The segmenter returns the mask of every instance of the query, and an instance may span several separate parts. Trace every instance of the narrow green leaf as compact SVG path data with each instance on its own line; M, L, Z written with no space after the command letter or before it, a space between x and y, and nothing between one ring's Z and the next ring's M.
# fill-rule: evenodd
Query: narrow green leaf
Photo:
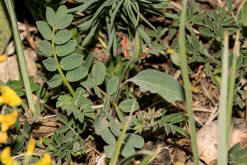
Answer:
M241 10L241 12L239 16L241 20L239 21L242 22L243 26L246 27L247 25L247 3L246 1Z

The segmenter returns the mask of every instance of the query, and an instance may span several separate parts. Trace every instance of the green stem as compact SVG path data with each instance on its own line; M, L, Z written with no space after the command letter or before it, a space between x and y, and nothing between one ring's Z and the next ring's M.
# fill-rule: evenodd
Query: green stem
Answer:
M125 123L123 127L122 131L115 145L114 151L111 158L109 165L116 165L117 163L118 157L120 153L121 147L124 140L125 135L127 131L127 129L131 120L134 109L135 103L136 105L136 100L135 100L132 106L131 111L128 118Z
M123 115L120 109L120 108L115 102L111 101L111 97L100 88L97 86L96 86L99 91L106 97L110 100L110 102L114 107L117 113L120 120L123 120Z
M218 126L218 133L217 131L218 137L218 154L217 164L222 165L227 165L228 157L228 140L227 121L227 109L228 81L228 70L229 66L228 62L229 50L228 46L229 40L228 34L226 31L224 34L224 46L222 58L222 69L221 84L220 88L219 107Z
M72 95L73 96L75 92L74 91L73 89L66 78L60 66L59 61L56 54L55 42L54 41L55 31L55 27L53 27L52 40L53 56L56 62L56 65L59 73L62 79L62 80L67 87L70 92Z
M22 44L19 33L17 23L16 16L15 14L13 5L12 0L5 0L5 2L8 12L12 26L14 39L17 55L22 78L23 80L26 93L26 95L29 107L33 113L34 115L35 113L35 106L32 94L31 86L30 85L28 73L26 65L25 58L23 51Z
M230 135L231 125L232 111L234 95L235 87L234 89L235 85L236 71L237 60L239 56L240 52L239 53L240 48L239 35L240 32L238 28L236 35L235 42L235 43L233 51L233 57L232 62L231 75L229 85L228 97L227 112L227 122L228 138ZM229 138L228 141L229 143Z
M194 159L194 163L195 165L199 165L198 151L197 149L196 130L195 124L194 115L192 108L192 94L190 88L189 76L188 69L187 61L186 56L185 37L185 24L186 16L187 0L183 0L183 8L181 13L179 31L179 47L181 58L181 62L182 76L184 83L185 93L188 111L189 122L191 135L192 148Z
M118 89L119 89L114 100L114 103L118 104L119 98L120 100L120 95L123 89L119 87L121 86L121 84L125 77L126 72L127 72L129 67L131 63L131 60L129 60L122 73L119 81L119 85Z

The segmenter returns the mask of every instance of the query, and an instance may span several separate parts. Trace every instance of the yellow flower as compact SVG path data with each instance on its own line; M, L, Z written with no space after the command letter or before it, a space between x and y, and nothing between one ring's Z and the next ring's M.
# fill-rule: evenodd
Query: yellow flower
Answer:
M16 164L14 160L12 158L10 154L10 147L7 147L1 152L0 159L2 163L2 164L7 165L15 165Z
M27 149L26 155L30 156L30 154L31 156L33 152L35 147L35 140L32 138L31 138L28 144Z
M171 49L167 49L167 54L171 54L175 52L175 50Z
M14 90L7 86L0 86L2 96L1 94L0 99L0 105L3 104L7 104L11 106L16 106L20 105L22 101L19 96L18 96Z
M11 126L15 124L17 116L18 116L18 113L15 109L12 113L3 115L0 115L1 131L7 131Z
M0 144L4 144L8 142L7 141L8 136L6 131L0 131Z
M8 57L7 55L0 55L0 63L4 62Z
M51 158L49 154L47 153L46 152L43 156L42 160L41 160L37 163L35 164L38 165L50 165L51 163Z

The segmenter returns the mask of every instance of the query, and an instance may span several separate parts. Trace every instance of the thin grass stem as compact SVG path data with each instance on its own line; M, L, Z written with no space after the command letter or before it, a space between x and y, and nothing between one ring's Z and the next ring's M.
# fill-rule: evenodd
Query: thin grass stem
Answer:
M227 106L228 86L228 81L229 75L228 77L229 67L229 47L228 45L229 41L229 37L227 32L225 32L224 35L224 46L222 58L222 71L220 91L219 106L218 128L218 155L217 164L220 165L227 165L228 159L228 140L227 121Z
M188 112L189 121L191 136L192 148L194 160L194 164L197 165L199 165L199 160L197 147L196 132L196 128L195 124L194 115L192 108L192 93L191 93L189 77L187 61L186 56L185 37L185 24L186 16L187 0L183 0L183 7L181 13L179 31L179 49L181 57L181 63L182 77L184 82L185 94Z
M14 39L17 55L19 65L21 74L23 81L25 89L28 105L31 111L35 114L35 107L34 100L32 94L31 86L30 85L28 73L26 65L25 58L22 46L22 41L21 43L20 35L18 29L16 17L14 10L14 6L12 0L4 0L7 8L10 19L10 20L12 27Z
M229 86L228 96L227 113L227 125L228 135L230 138L231 126L232 110L234 97L235 87L236 70L238 57L240 56L240 43L239 38L240 30L238 29L236 33L235 43L234 45L233 54L232 63L230 79ZM228 142L229 144L229 140L228 138Z

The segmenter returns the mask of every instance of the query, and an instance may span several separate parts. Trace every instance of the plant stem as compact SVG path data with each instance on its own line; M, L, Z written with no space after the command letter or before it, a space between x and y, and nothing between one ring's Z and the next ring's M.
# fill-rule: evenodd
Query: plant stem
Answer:
M192 148L194 160L194 164L197 165L199 165L199 161L198 154L196 136L196 129L195 125L194 114L192 108L192 94L190 89L190 85L189 78L187 61L186 56L185 37L185 24L186 16L187 0L183 0L183 6L180 19L179 34L179 48L181 57L181 61L182 77L184 82L185 94L187 104L189 121L191 136Z
M73 96L75 92L74 91L73 89L66 78L60 66L56 53L55 43L54 41L55 31L55 27L53 27L52 38L52 42L53 54L54 60L55 58L57 68L60 75L62 79L62 80L67 87L70 92L72 95Z
M227 102L228 82L228 70L229 66L228 62L229 50L228 46L229 40L228 34L226 31L224 34L224 46L222 58L222 68L221 85L220 90L219 107L218 126L218 133L217 131L218 137L218 155L217 164L222 165L227 165L228 157L228 133L227 126L228 128L227 121Z
M232 63L230 79L229 86L228 96L227 113L227 124L228 136L230 136L231 125L232 111L233 102L235 89L235 85L236 71L236 67L238 58L240 54L240 45L239 36L240 30L238 29L236 33L235 43L234 45L233 54ZM229 143L229 138L228 141Z
M21 41L18 29L16 17L14 10L13 4L12 0L5 0L5 2L8 12L12 26L13 33L16 50L18 59L19 67L20 67L21 75L23 80L26 93L26 95L29 107L33 113L34 115L35 113L35 106L32 94L31 86L30 85L29 78L24 55Z
M135 99L131 108L131 112L130 112L129 116L124 125L121 133L115 145L114 151L111 158L109 165L116 165L117 163L118 157L120 153L121 147L124 140L125 135L128 127L131 120L134 109L136 102L136 101Z

